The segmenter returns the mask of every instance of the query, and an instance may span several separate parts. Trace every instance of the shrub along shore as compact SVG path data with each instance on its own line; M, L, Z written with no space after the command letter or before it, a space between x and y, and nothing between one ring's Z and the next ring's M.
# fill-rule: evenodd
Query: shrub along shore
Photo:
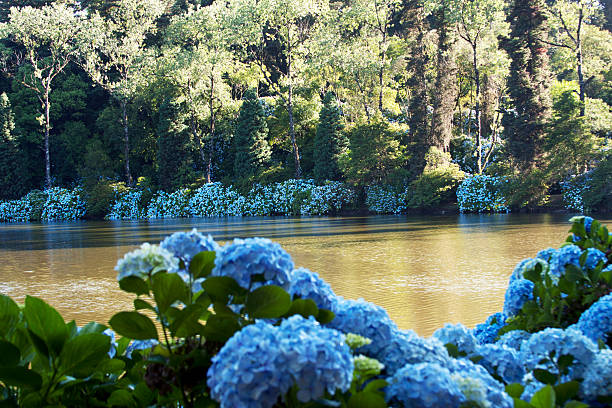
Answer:
M331 181L317 184L312 180L291 180L265 185L254 184L247 192L216 182L193 188L185 188L172 192L154 191L143 182L134 188L128 188L122 183L100 183L93 189L86 191L80 187L69 189L57 187L45 190L35 190L18 200L0 201L0 222L15 222L96 219L127 220L174 218L240 216L301 215L330 215L363 213L378 214L398 214L417 211L434 212L510 212L511 180L499 177L481 175L468 177L449 186L445 186L397 188L389 185L376 185L359 188L341 182ZM563 193L564 208L570 211L585 211L583 196L586 184L582 181L565 185Z
M443 326L427 339L397 327L383 308L368 302L340 298L317 274L303 268L296 268L289 254L277 244L262 238L237 239L222 246L196 231L175 233L156 245L145 244L121 258L115 267L120 288L135 297L133 310L119 312L110 319L109 327L95 322L79 328L74 321L66 323L57 311L40 299L28 296L21 307L8 297L0 294L0 405L10 407L66 406L271 408L276 407L306 407L543 408L610 407L612 399L612 236L606 227L589 217L575 217L567 241L558 249L549 248L519 263L510 276L503 309L472 330L460 324Z

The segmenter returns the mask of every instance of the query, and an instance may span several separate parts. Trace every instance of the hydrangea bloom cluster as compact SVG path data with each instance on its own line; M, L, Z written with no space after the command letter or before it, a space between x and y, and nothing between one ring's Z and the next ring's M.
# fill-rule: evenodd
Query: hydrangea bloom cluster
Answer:
M520 351L524 342L530 338L532 334L528 332L521 330L514 330L502 335L496 343L496 344L509 347L514 349Z
M542 268L543 273L549 271L549 264L544 260L538 257L534 258L530 258L522 260L515 268L510 278L510 285L516 280L523 279L525 272L532 270L539 264ZM557 253L556 249L553 255Z
M61 220L75 220L80 219L86 214L86 205L82 197L82 189L78 187L72 190L56 187L41 191L34 190L18 200L0 201L0 222L54 221Z
M588 177L575 177L565 182L560 183L562 190L563 198L563 202L566 209L582 212L584 211L584 194L589 188L589 182L590 178Z
M399 193L392 186L382 186L376 185L366 187L366 204L370 212L381 214L398 214L404 212L407 208L406 204L407 200L407 190Z
M593 361L586 370L584 374L584 379L580 387L580 394L586 401L591 402L597 401L598 397L608 397L612 395L612 350L608 349L604 349L599 352ZM597 406L595 403L593 406Z
M519 352L512 348L498 344L486 344L478 347L474 355L481 357L477 363L482 366L492 375L497 375L507 383L513 383L521 381L525 373Z
M337 390L346 391L349 387L352 379L354 364L350 349L346 343L342 334L334 330L321 327L314 319L307 320L299 316L294 316L282 322L280 326L274 326L262 321L246 327L229 339L218 354L212 359L213 363L208 372L208 384L211 390L211 396L220 403L222 407L273 407L286 393L293 384L298 387L297 397L300 402L308 402L321 398L327 392L332 394Z
M526 279L518 279L511 282L505 294L504 310L504 314L509 317L513 316L520 311L525 303L526 302L533 299L533 290L536 284Z
M612 294L608 294L595 302L582 314L576 326L576 328L593 341L596 342L601 339L605 344L611 337L612 331Z
M292 271L291 276L291 285L289 289L289 293L293 298L296 297L311 299L316 303L319 308L330 310L334 309L336 303L338 299L329 284L319 277L319 275L304 268L300 268Z
M393 374L407 364L415 364L424 362L445 365L450 358L447 351L442 342L435 338L422 338L412 331L408 330L397 330L388 345L379 354L380 361L385 365L388 374Z
M498 312L488 317L485 322L477 325L473 330L473 334L476 338L480 344L487 344L495 342L498 336L499 332L506 324L507 316L500 312Z
M160 243L160 247L171 252L176 257L183 260L187 266L193 257L197 254L203 251L216 251L220 249L220 247L213 239L210 235L206 236L200 233L195 228L188 233L184 232L178 232L167 237Z
M434 332L433 337L440 341L443 344L451 344L456 345L460 352L463 352L469 355L476 351L478 343L471 330L461 324L452 325L447 323L444 327L439 329Z
M278 244L263 238L249 238L247 239L235 239L218 250L214 268L212 272L212 276L228 276L237 281L240 286L247 289L255 289L266 284L273 284L288 290L290 285L290 275L294 268L293 262L290 255ZM252 282L252 277L258 275L263 276L266 282Z
M189 200L188 208L188 212L191 216L198 217L242 216L243 212L242 210L244 206L245 198L241 195L232 187L226 187L218 182L204 185L195 191Z
M451 359L446 367L451 371L451 376L456 381L470 379L470 381L458 383L464 395L477 405L481 407L512 408L514 404L512 399L505 393L504 385L492 377L483 366L478 365L467 359ZM484 397L483 399L472 399L477 396Z
M573 329L567 329L547 328L530 336L530 338L524 342L521 348L521 352L526 369L531 371L537 368L546 370L558 374L557 369L559 358L564 355L571 355L574 359L567 378L563 378L564 381L568 381L582 377L585 370L592 362L596 355L598 348L596 344L577 330Z
M587 251L587 255L584 266L589 269L594 269L598 265L600 261L607 262L607 256L603 252L598 249L593 248L589 248L585 250Z
M578 246L574 245L566 245L555 252L552 256L549 263L550 267L549 271L550 275L558 277L562 276L565 272L565 267L571 264L580 267L580 263L579 261L582 254L582 250Z
M507 201L503 194L504 185L510 181L504 178L484 175L477 175L465 178L458 187L457 192L458 205L461 212L509 212Z
M145 210L141 205L143 191L139 190L129 190L122 192L115 188L115 201L112 203L106 218L112 220L135 220L144 218Z
M146 212L146 217L150 219L169 218L176 218L189 217L189 203L190 189L181 189L171 193L167 193L163 191L158 191L153 197L149 203Z
M435 363L419 363L406 365L395 373L392 377L387 380L390 384L385 388L387 401L393 403L399 403L406 407L443 408L456 407L467 401L456 380L451 377L451 373L447 368Z
M175 272L178 270L178 260L171 252L156 245L152 245L148 243L143 243L140 248L126 254L123 258L119 260L115 268L118 273L117 281L119 281L129 276L134 276L145 279L149 274L153 274L160 271Z
M382 351L393 339L399 330L396 325L390 318L384 309L362 299L356 300L346 300L342 299L337 302L333 311L337 315L329 325L333 328L346 333L354 333L372 340L372 343L359 350L371 357L378 359Z

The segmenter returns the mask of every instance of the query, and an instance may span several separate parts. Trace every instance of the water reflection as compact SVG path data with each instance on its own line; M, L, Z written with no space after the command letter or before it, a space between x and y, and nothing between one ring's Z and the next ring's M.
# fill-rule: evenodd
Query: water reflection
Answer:
M461 322L473 326L501 309L508 276L517 262L548 246L558 246L564 239L568 230L567 215L466 215L443 217L418 217L392 216L337 218L236 218L111 222L75 222L44 224L17 224L0 226L0 292L21 300L28 294L42 297L58 308L63 315L81 324L91 320L105 321L117 311L131 307L131 297L118 290L113 269L118 258L144 241L156 243L172 232L197 228L220 241L241 237L261 236L275 240L290 252L296 264L320 273L338 294L348 298L364 298L385 307L402 328L411 328L423 335L428 335L445 322Z

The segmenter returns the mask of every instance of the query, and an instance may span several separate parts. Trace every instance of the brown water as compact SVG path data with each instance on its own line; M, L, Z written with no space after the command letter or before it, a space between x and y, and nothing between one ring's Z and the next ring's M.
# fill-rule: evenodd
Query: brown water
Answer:
M336 293L347 298L362 298L385 307L400 327L413 329L422 335L428 335L446 322L461 322L471 327L501 309L509 275L516 263L550 246L557 247L565 240L569 227L567 215L506 215L467 215L440 217L381 216L341 218L238 218L152 221L148 222L75 222L44 224L0 224L0 292L22 301L26 294L41 297L57 308L67 320L74 319L80 324L93 320L105 323L115 312L131 309L132 296L119 290L113 269L118 259L144 241L156 243L171 233L196 227L202 232L211 234L218 242L238 237L266 237L280 243L293 257L295 264L317 272L330 283Z

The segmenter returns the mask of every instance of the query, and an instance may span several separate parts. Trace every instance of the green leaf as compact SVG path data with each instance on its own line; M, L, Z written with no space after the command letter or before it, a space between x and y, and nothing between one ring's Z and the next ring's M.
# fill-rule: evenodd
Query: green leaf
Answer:
M94 322L90 322L84 326L79 330L78 335L82 335L92 333L96 333L100 334L104 332L107 328L107 327L101 324Z
M0 336L4 335L4 334L9 332L9 330L16 326L19 320L19 308L15 302L9 297L5 295L0 294Z
M292 302L289 310L286 315L287 317L298 314L305 318L311 316L318 317L319 310L316 304L313 300L309 299L297 299Z
M208 319L204 329L205 338L210 341L220 342L224 343L236 332L240 330L240 326L235 318L218 316L216 315L211 315Z
M591 407L587 404L582 402L576 401L569 401L562 407L565 408L588 408Z
M68 329L62 317L57 311L42 300L38 298L27 296L25 302L24 314L29 328L34 334L44 341L51 351L58 355L61 351L68 336Z
M101 361L95 369L95 371L100 373L107 374L114 374L118 375L124 371L126 365L124 361L115 358Z
M115 390L109 397L107 401L107 406L128 407L133 407L137 406L136 402L129 391L121 389L119 390Z
M203 288L212 301L222 303L228 303L231 295L239 295L244 293L244 289L240 287L238 283L233 278L222 276L220 277L208 277L202 284Z
M316 318L317 321L321 324L326 324L331 322L335 317L335 313L329 310L325 309L319 309L319 312Z
M46 344L43 339L42 339L34 333L29 329L27 329L28 336L32 344L38 353L39 353L48 358L50 354L48 346Z
M158 273L153 278L153 283L152 287L155 300L160 313L164 313L174 302L179 301L186 303L189 295L189 289L185 283L177 273Z
M60 356L60 369L61 373L77 377L85 377L91 374L98 364L109 356L107 354L110 348L110 337L103 334L93 333L87 333L76 337L68 341Z
M545 384L552 385L556 384L559 378L559 376L555 374L549 372L549 371L541 369L534 369L533 372L534 377L539 381Z
M136 310L143 310L143 309L155 311L155 308L148 302L142 299L138 298L134 300L134 306Z
M571 354L566 354L559 357L558 362L559 371L563 374L565 374L566 373L568 368L572 365L575 360L575 359Z
M505 388L506 393L513 398L520 398L520 397L524 391L524 386L519 383L511 383L513 384L508 384Z
M204 326L198 322L205 308L201 305L197 304L192 304L180 311L170 326L170 329L174 336L179 337L188 337L194 335L203 333Z
M553 387L549 385L547 385L535 393L530 402L535 408L556 408L556 402L555 393Z
M42 377L36 372L21 366L14 367L0 367L0 381L10 386L20 387L38 390L42 384Z
M286 314L289 310L291 306L291 297L285 290L278 286L272 285L268 285L257 289L247 295L246 306L246 311L252 318L278 318Z
M112 317L109 322L110 325L114 331L123 336L138 340L158 339L157 330L152 320L148 317L137 312L119 312Z
M514 406L514 408L534 408L534 406L529 403L518 398L513 398Z
M13 367L18 365L21 359L21 354L19 348L11 343L6 341L0 340L0 367Z
M189 267L189 271L195 280L202 277L206 277L210 275L215 265L215 261L216 253L213 251L204 251L195 255L190 262Z
M131 293L138 295L149 295L149 288L147 283L142 279L138 277L134 276L127 276L119 281L119 285L122 290Z
M348 402L348 408L386 408L387 406L385 400L381 395L377 393L361 391L356 393L351 396Z
M363 391L372 392L377 392L388 385L389 384L386 380L380 379L370 381L364 388Z
M134 397L140 402L140 406L148 406L152 405L155 395L148 387L144 382L139 382L136 386L133 393Z
M556 396L557 402L561 406L573 398L578 395L579 387L579 382L575 381L571 381L569 382L563 383L556 386L554 388Z

